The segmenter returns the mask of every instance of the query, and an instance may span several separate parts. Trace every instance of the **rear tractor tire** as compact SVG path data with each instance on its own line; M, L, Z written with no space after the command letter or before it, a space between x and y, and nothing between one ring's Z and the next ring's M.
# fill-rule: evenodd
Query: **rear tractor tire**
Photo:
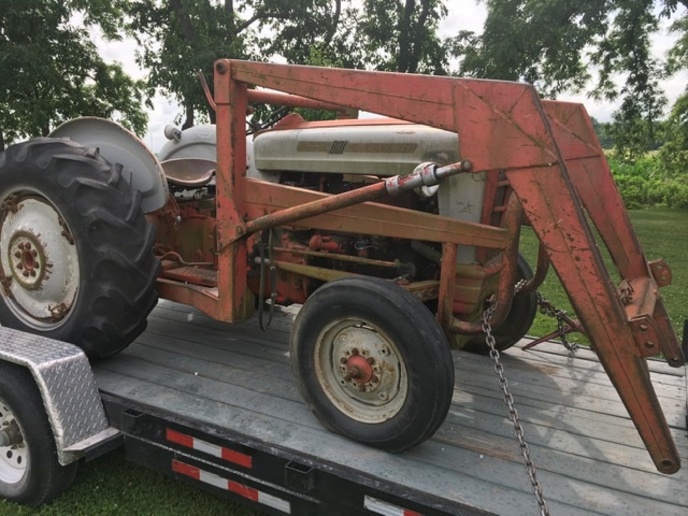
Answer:
M160 264L153 252L155 228L147 222L141 209L141 194L132 190L122 175L121 166L108 163L96 151L66 140L44 138L32 140L12 146L0 154L0 325L73 343L82 348L90 358L101 358L113 355L124 348L145 329L147 316L158 301L154 287Z
M393 283L373 278L345 278L328 283L316 291L306 302L296 318L290 340L291 365L302 395L312 411L326 428L357 441L392 452L404 451L429 438L443 422L450 406L454 385L454 371L451 353L445 335L430 311L410 293Z
M501 324L492 329L495 340L495 346L498 351L503 351L511 347L521 340L530 329L537 314L538 308L537 295L535 291L524 294L516 294L513 299L511 309ZM463 350L481 354L488 354L490 350L483 333L472 337L462 346ZM533 277L533 272L525 259L520 254L518 257L516 273L517 281L528 280Z

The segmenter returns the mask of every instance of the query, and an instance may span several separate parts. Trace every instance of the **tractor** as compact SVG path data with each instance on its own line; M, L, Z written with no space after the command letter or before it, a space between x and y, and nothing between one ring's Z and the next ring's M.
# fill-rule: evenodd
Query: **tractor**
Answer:
M585 108L578 104L541 100L532 86L518 83L225 60L215 62L214 96L205 91L216 113L216 123L186 129L166 128L167 142L157 155L126 129L111 121L86 117L65 122L48 136L12 145L0 157L0 324L74 343L93 360L119 353L142 332L159 297L188 304L218 320L236 324L257 314L261 327L268 324L276 305L301 304L290 334L290 361L302 396L325 428L392 453L409 449L432 436L448 412L455 384L451 347L483 353L504 351L527 334L539 305L536 290L551 265L566 290L579 320L571 323L585 333L628 410L659 472L672 473L680 469L679 455L649 378L646 357L662 354L671 366L682 366L685 360L658 291L671 282L671 270L662 259L648 262L634 232ZM291 112L269 127L247 130L246 117L253 103L334 110L339 119L310 122ZM519 252L520 229L529 224L541 242L535 272ZM620 282L615 286L594 238L593 225L612 258ZM358 109L381 115L371 119L345 118Z

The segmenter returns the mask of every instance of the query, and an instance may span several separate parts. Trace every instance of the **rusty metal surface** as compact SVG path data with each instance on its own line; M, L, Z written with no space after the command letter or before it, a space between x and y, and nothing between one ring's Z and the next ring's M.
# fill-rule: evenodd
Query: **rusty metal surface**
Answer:
M501 229L439 216L422 212L376 203L362 203L327 214L294 221L290 223L295 226L362 234L376 234L398 238L417 239L437 242L450 241L467 245L477 245L490 248L503 249L506 244L506 232ZM335 197L327 194L281 185L246 178L246 211L251 218L267 212L316 200Z

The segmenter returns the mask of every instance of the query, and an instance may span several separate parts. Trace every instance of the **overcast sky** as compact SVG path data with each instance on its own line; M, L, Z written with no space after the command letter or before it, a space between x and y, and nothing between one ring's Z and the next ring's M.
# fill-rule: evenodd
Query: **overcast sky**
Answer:
M452 36L460 30L470 30L481 33L486 14L485 5L474 0L447 0L449 14L440 27L440 37ZM149 130L144 140L156 153L164 143L163 129L165 125L170 124L180 112L180 107L174 102L159 95L153 100L154 108L150 113ZM133 77L141 78L145 74L135 65L134 58L136 46L131 40L119 42L99 42L100 54L107 60L120 62ZM582 95L561 95L558 99L584 103L590 115L601 121L609 121L617 105L606 102L595 102ZM688 73L681 73L663 82L671 104L684 89L688 81ZM658 57L662 57L671 46L674 38L666 30L667 23L665 21L662 33L655 38L653 52Z

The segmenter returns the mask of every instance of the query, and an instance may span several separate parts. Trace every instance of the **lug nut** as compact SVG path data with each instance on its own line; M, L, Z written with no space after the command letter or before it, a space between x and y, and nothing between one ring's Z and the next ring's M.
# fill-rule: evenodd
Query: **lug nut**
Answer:
M16 259L17 258L21 258L22 254L20 251L16 251L14 255Z

